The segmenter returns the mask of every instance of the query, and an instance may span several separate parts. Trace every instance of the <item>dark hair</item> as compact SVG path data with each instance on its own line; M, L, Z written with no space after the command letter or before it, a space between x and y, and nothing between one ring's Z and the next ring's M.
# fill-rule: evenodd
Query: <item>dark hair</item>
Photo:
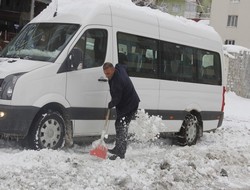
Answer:
M103 70L111 67L114 67L112 63L108 62L105 62L103 65Z

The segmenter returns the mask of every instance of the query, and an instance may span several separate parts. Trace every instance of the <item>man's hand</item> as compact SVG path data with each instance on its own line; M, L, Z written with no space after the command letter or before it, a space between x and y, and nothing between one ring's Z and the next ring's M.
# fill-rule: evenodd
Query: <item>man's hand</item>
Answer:
M114 107L114 106L111 101L110 103L109 101L108 106L109 110L110 109Z

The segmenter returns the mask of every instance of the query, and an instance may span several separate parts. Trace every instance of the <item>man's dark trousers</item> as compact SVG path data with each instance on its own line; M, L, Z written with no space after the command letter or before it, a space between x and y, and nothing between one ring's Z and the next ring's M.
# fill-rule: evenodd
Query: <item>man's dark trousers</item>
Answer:
M130 122L133 118L134 117L136 112L137 112L137 107L136 109L129 113L123 116L117 117L115 124L116 134L116 140L115 149L117 153L117 156L124 157L125 153L126 153L127 145L128 131L128 127L130 123Z

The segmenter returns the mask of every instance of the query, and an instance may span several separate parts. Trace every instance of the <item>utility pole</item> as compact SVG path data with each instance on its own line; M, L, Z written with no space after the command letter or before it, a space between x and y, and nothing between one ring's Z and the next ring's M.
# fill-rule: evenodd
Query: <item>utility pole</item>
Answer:
M34 12L35 4L35 0L31 0L31 4L30 15L30 19L31 21L34 17Z

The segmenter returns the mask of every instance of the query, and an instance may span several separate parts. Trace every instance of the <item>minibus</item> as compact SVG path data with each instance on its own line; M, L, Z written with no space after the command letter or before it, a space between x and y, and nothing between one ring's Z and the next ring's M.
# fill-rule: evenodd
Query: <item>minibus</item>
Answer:
M177 17L146 7L139 7L129 1L105 0L74 0L76 1L62 0L52 2L44 11L25 26L0 54L0 134L5 137L24 139L31 149L49 148L54 149L62 147L68 140L100 135L103 128L108 103L110 99L108 81L103 73L102 66L104 62L119 63L126 64L128 73L140 97L140 104L139 109L144 109L149 115L161 116L164 126L161 132L174 134L179 144L184 145L191 145L195 144L204 131L212 131L222 125L224 110L224 83L223 54L221 38L212 28L181 17ZM115 110L111 109L109 135L115 134L114 126Z

